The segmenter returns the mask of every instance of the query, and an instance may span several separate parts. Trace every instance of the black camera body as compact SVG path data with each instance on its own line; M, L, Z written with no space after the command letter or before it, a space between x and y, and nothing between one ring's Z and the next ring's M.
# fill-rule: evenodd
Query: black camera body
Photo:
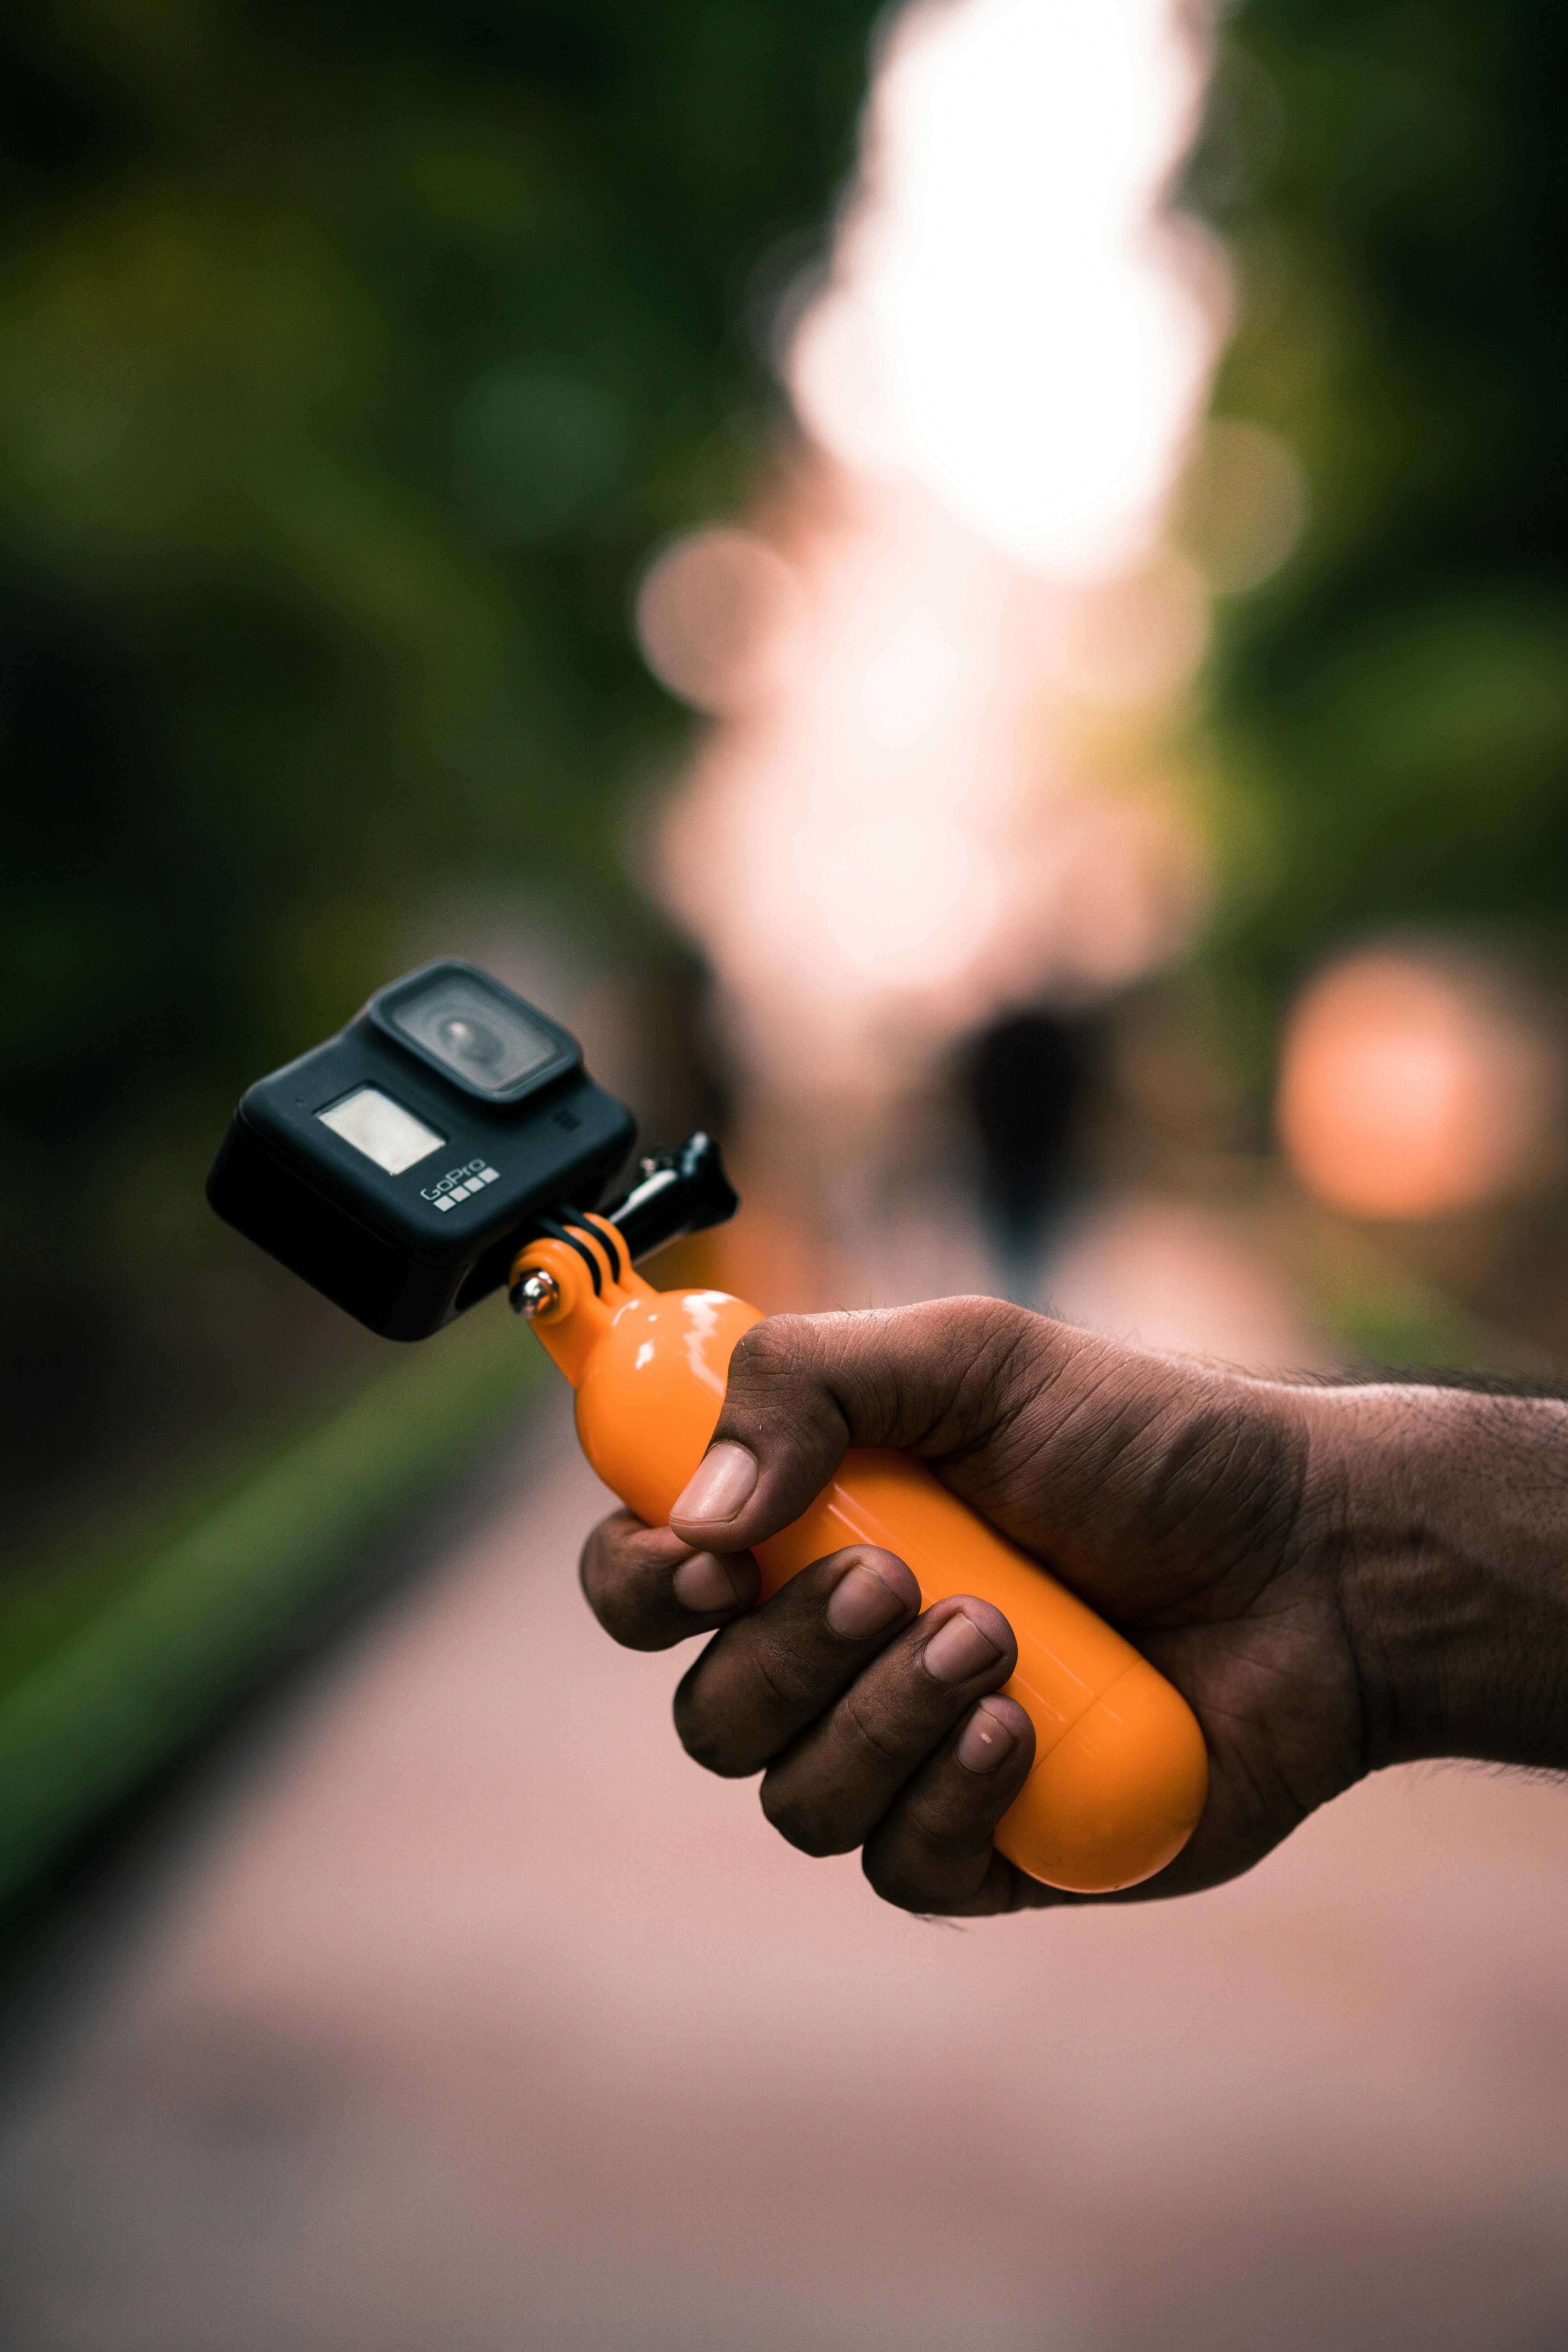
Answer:
M398 1340L426 1337L503 1284L516 1251L556 1208L594 1209L626 1160L637 1137L630 1112L590 1080L571 1034L476 966L450 958L429 964L386 987L337 1035L249 1087L238 1107L207 1179L207 1199L220 1216L374 1331Z

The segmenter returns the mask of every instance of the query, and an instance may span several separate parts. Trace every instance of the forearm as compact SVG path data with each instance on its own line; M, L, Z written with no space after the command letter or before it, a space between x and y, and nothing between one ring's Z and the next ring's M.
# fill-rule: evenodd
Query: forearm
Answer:
M1452 1755L1568 1771L1568 1404L1556 1400L1393 1384L1318 1391L1312 1405L1317 1533L1337 1564L1345 1622L1361 1680L1367 1767Z

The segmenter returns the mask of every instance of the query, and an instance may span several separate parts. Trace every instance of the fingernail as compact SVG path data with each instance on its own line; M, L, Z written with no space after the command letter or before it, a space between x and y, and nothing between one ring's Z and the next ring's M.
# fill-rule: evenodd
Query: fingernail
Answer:
M910 1612L907 1601L868 1568L858 1562L846 1572L828 1597L825 1613L829 1627L837 1633L852 1640L865 1640Z
M925 1667L938 1682L952 1684L964 1680L994 1663L1001 1654L999 1648L962 1612L946 1621L927 1642L923 1654Z
M699 1552L680 1563L672 1575L672 1593L682 1607L700 1614L731 1608L742 1596L721 1559L710 1553Z
M971 1715L958 1740L955 1753L960 1763L974 1773L984 1773L1000 1767L1016 1747L1016 1734L1007 1724L981 1703Z
M672 1519L700 1522L721 1522L733 1517L752 1494L760 1469L755 1456L745 1447L731 1442L719 1442L711 1447L679 1498L670 1514Z

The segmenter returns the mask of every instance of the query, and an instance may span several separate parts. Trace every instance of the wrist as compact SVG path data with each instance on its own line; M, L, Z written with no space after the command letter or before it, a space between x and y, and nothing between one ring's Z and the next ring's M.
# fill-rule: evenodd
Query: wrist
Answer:
M1392 1383L1314 1392L1312 1410L1313 1486L1322 1504L1321 1525L1362 1694L1367 1767L1439 1757L1467 1757L1552 1769L1568 1769L1568 1405L1555 1401Z

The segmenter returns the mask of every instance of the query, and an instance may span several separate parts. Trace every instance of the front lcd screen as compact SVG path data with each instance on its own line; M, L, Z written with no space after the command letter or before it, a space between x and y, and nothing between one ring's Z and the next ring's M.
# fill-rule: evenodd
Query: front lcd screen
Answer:
M322 1123L389 1174L398 1175L440 1148L447 1141L406 1108L374 1087L364 1087L316 1115Z

